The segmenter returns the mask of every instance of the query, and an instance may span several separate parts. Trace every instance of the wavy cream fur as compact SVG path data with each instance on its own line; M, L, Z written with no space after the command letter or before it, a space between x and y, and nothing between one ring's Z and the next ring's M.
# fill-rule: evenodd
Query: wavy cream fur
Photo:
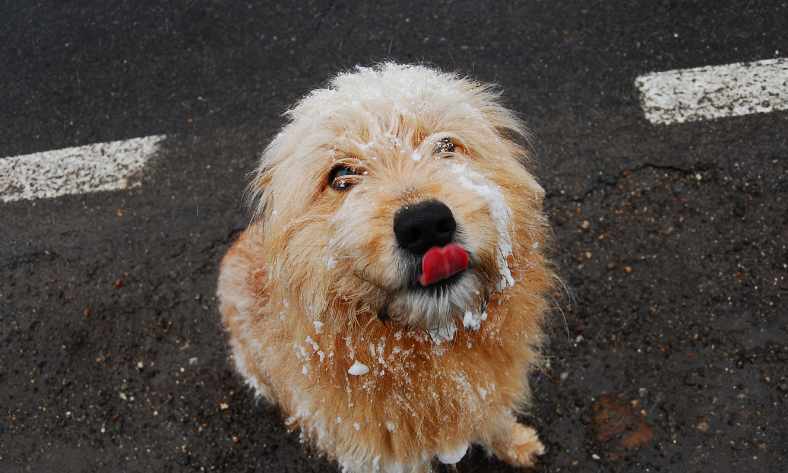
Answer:
M337 75L327 87L311 92L286 114L288 122L264 152L251 189L255 219L223 259L219 283L220 307L238 370L259 395L282 407L288 427L300 429L320 451L337 460L345 472L428 472L433 459L454 463L470 444L478 444L515 465L530 465L543 449L534 430L517 423L515 415L528 399L527 373L537 363L547 296L554 279L544 255L547 226L542 213L543 191L523 165L527 154L513 139L524 136L524 128L515 115L499 104L499 94L488 86L422 66L387 64ZM459 228L458 239L470 254L471 268L457 284L440 294L430 295L412 288L412 260L398 248L392 229L393 216L400 207L429 199L441 200L451 209ZM328 185L328 175L336 163L350 165L360 173L353 188L338 192ZM437 142L448 137L457 145L453 152L436 151Z

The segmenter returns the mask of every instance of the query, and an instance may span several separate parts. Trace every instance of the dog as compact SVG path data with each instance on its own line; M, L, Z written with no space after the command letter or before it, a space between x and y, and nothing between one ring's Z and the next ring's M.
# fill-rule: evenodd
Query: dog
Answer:
M529 401L528 373L538 366L549 295L556 282L546 251L549 227L542 210L544 191L527 169L526 129L514 113L502 105L499 89L425 66L387 63L335 75L326 87L312 91L286 113L287 123L264 151L250 187L253 215L250 226L238 237L221 262L218 289L219 306L236 368L258 395L281 408L287 426L350 473L428 473L434 463L456 464L474 444L512 465L530 467L545 450L534 429L516 420Z

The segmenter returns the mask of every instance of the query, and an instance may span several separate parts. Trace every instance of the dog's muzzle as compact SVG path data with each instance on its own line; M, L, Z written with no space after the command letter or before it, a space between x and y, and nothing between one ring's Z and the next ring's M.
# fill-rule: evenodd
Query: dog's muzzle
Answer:
M398 245L414 260L414 269L418 269L416 276L410 283L419 285L424 288L433 286L440 282L443 286L452 281L456 281L457 277L469 267L469 256L465 248L455 241L457 224L449 207L437 200L427 200L416 204L403 206L395 215L393 225Z

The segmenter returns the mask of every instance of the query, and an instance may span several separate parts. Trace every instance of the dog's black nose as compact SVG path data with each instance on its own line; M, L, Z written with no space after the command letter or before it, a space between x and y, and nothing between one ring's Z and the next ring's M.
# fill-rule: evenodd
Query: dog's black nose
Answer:
M394 218L394 232L399 246L415 255L421 255L434 246L444 246L452 241L456 230L456 223L450 209L444 203L434 200L430 200L411 205L405 206L398 210Z

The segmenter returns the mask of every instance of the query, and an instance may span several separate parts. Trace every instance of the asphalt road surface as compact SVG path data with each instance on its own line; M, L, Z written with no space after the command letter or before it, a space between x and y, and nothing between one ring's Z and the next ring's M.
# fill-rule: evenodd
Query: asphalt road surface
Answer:
M337 71L390 58L402 62L421 61L502 85L508 104L524 116L538 139L537 175L548 192L546 206L555 231L557 265L571 292L550 325L549 367L533 376L534 404L530 417L549 449L537 472L775 472L788 470L788 112L780 111L674 124L654 124L645 118L635 80L651 72L788 57L788 1L698 0L468 2L302 2L134 1L28 2L0 1L0 156L6 157L150 135L167 135L145 170L141 187L0 203L0 472L119 472L186 471L335 472L337 468L301 446L297 434L286 432L276 409L256 402L230 366L214 298L218 259L245 218L240 195L261 149L276 132L286 106ZM510 472L515 470L475 450L458 465L459 472Z

